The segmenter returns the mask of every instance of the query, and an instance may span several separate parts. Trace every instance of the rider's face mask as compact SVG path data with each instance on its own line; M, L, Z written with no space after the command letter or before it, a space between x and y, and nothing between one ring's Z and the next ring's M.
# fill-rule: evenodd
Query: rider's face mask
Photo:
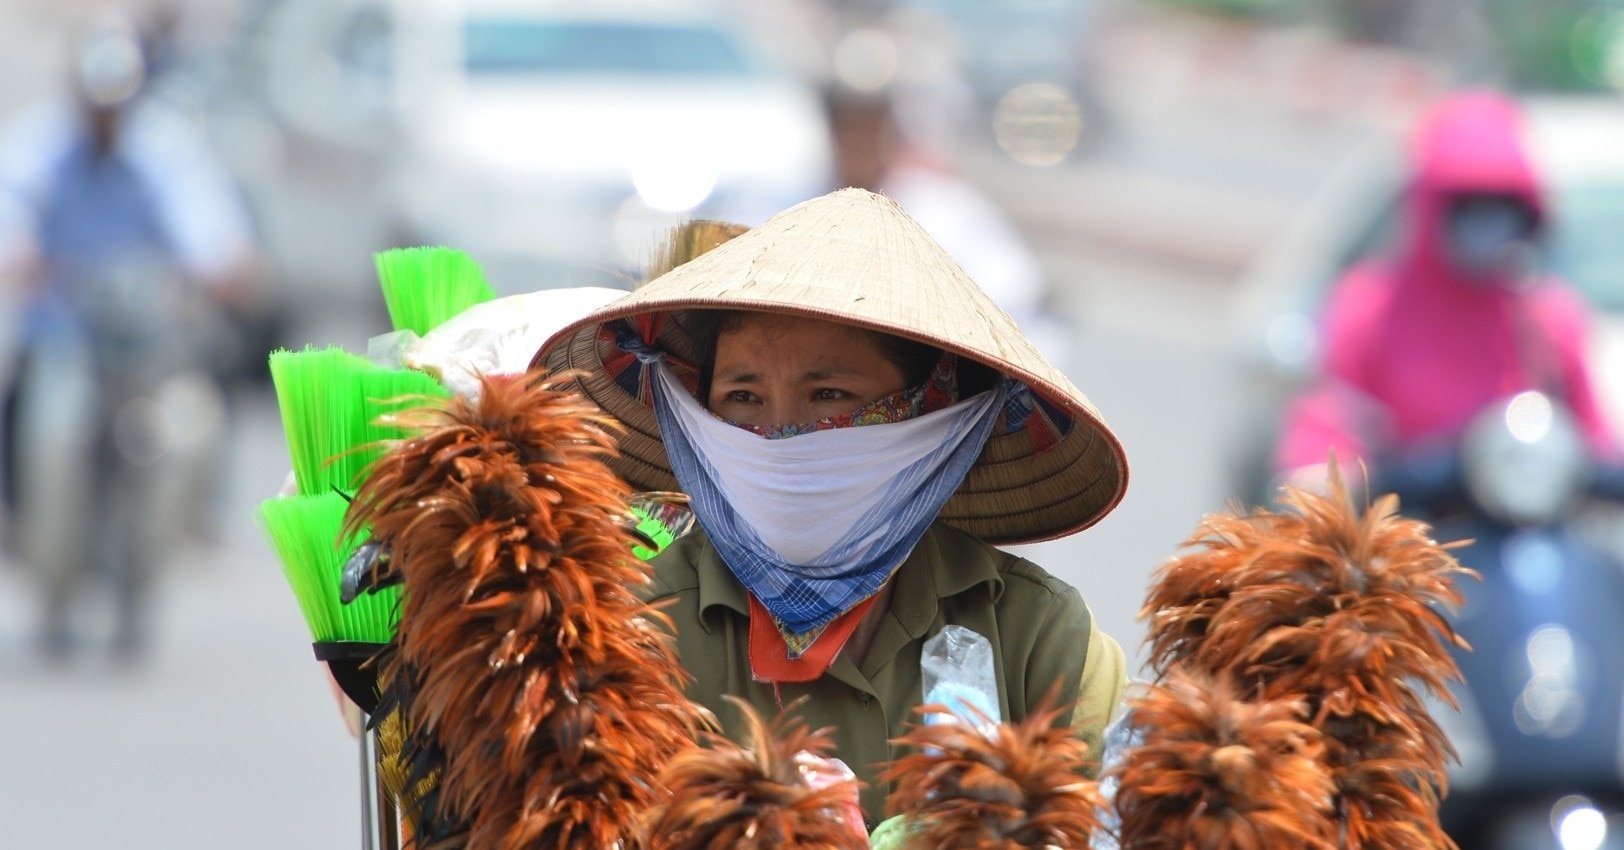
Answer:
M1466 276L1488 283L1519 282L1527 276L1537 258L1540 236L1539 219L1524 201L1510 196L1483 194L1460 195L1450 203L1446 220L1446 237L1449 256L1455 267Z

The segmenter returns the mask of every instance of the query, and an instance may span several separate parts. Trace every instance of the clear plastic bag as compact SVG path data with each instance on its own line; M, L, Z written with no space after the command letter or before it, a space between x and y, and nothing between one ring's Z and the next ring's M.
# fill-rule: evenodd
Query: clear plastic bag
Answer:
M795 755L794 762L803 782L809 789L820 790L839 783L844 786L845 791L836 810L829 812L830 816L840 819L856 836L867 837L867 832L859 803L857 776L843 761L837 758L817 756L802 750Z
M1114 804L1114 799L1120 782L1112 772L1123 762L1130 750L1143 744L1144 736L1143 729L1135 724L1132 711L1125 708L1118 711L1114 719L1103 732L1099 789L1105 802L1100 811L1101 820L1089 846L1095 850L1119 850L1116 836L1120 823ZM1136 681L1135 690L1141 687L1146 683Z
M410 368L407 358L411 350L420 344L420 339L414 331L408 329L394 331L372 337L368 340L367 353L368 359L376 366L386 369L401 369Z
M568 324L624 295L625 291L595 287L540 290L474 305L416 340L401 354L402 365L435 374L451 391L466 397L477 397L482 375L514 375L526 373L537 350L548 338Z
M926 722L932 723L951 722L954 718L973 727L988 729L1002 722L999 704L996 668L992 645L985 637L970 629L959 625L949 625L926 642L922 650L921 664L924 705L941 704L953 712L953 716L931 715Z

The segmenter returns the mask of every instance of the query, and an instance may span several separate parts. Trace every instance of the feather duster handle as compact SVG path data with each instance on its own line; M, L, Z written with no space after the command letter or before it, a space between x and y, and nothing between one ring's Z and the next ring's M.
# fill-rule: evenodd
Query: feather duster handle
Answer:
M1150 664L1164 678L1180 668L1219 679L1232 677L1257 699L1303 700L1311 722L1324 736L1324 759L1333 777L1346 848L1452 848L1437 823L1437 808L1453 748L1424 705L1423 692L1454 704L1446 686L1460 675L1449 649L1466 647L1445 616L1463 601L1455 581L1473 575L1431 538L1426 524L1399 516L1396 497L1384 496L1361 510L1354 503L1333 465L1328 495L1286 487L1280 511L1210 516L1187 545L1190 552L1165 564L1157 576L1140 617L1149 621Z
M793 704L769 725L744 701L728 698L744 716L748 733L743 746L719 734L707 734L707 743L677 756L660 776L660 782L671 794L670 800L652 814L647 832L650 850L858 850L869 846L860 815L856 813L857 780L847 771L832 781L815 775L834 746L828 729L810 731L804 722L795 719Z
M438 772L433 790L419 802L424 844L486 849L641 847L637 823L663 797L653 779L671 758L692 744L705 716L681 693L680 666L666 634L648 621L659 616L638 600L631 588L648 581L647 567L631 556L626 487L601 462L613 449L609 420L579 398L540 381L486 379L477 402L463 399L400 417L417 433L379 461L351 506L350 529L367 528L391 553L378 567L380 583L400 579L404 602L399 630L383 668L409 732L402 754L415 782Z
M1023 721L992 726L990 736L981 725L958 722L923 723L894 742L913 751L892 763L880 774L883 780L897 782L887 804L888 813L905 817L903 824L892 824L879 838L910 850L929 848L995 850L1029 847L1048 847L1084 850L1097 827L1101 802L1095 782L1085 777L1089 749L1061 719L1069 715L1065 711L1042 706ZM920 709L926 716L952 713L948 708L937 705Z

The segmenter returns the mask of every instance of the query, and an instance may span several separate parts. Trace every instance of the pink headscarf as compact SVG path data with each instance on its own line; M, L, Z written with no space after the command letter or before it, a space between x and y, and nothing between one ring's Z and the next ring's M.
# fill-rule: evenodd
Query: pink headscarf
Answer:
M1448 259L1445 232L1450 197L1463 192L1509 194L1525 200L1544 223L1547 212L1540 185L1521 144L1521 121L1515 104L1499 94L1476 92L1448 98L1426 114L1411 142L1413 178L1405 199L1403 236L1393 258L1356 265L1332 290L1322 319L1323 367L1322 379L1290 406L1276 460L1279 468L1290 469L1324 462L1331 448L1344 463L1379 452L1454 440L1480 410L1517 392L1537 388L1567 401L1597 454L1612 458L1617 448L1596 399L1586 364L1588 309L1576 293L1556 279L1545 279L1515 287L1465 278Z

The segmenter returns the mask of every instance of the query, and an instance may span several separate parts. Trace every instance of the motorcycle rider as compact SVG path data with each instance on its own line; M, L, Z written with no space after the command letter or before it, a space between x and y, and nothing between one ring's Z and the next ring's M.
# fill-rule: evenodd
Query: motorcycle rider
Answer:
M229 179L190 123L168 106L144 96L148 80L139 40L131 27L114 24L88 32L72 60L72 97L35 105L16 120L0 142L0 274L18 303L18 357L6 395L6 491L17 544L46 578L41 647L56 656L71 648L70 603L86 573L99 565L115 583L118 602L114 649L131 654L143 647L154 517L149 471L138 489L128 478L162 454L166 428L182 423L166 422L153 399L164 391L164 382L197 358L187 347L217 307L239 307L247 301L254 250L248 216ZM76 440L69 436L73 418L97 420L96 433Z
M1618 447L1598 401L1586 360L1589 309L1572 287L1537 267L1551 224L1540 181L1520 139L1520 117L1515 103L1496 92L1468 92L1445 99L1426 114L1410 142L1412 177L1405 199L1400 237L1393 253L1357 264L1331 291L1322 316L1322 364L1320 377L1288 407L1275 467L1298 480L1314 481L1332 449L1348 470L1358 461L1452 447L1477 413L1522 390L1541 390L1570 408L1598 459L1617 459Z
M1600 654L1620 644L1615 609L1624 594L1616 569L1580 535L1568 533L1566 509L1555 505L1537 519L1517 519L1481 500L1485 491L1472 485L1490 470L1512 490L1539 493L1548 489L1512 456L1481 451L1486 411L1506 411L1499 424L1518 441L1516 417L1536 398L1548 415L1574 424L1568 444L1598 493L1620 450L1600 407L1587 362L1588 307L1569 285L1536 267L1552 222L1538 179L1519 139L1518 109L1508 99L1491 93L1469 93L1447 99L1423 118L1411 148L1414 169L1395 253L1355 266L1331 293L1323 318L1324 359L1320 378L1289 406L1276 466L1302 486L1321 483L1328 451L1334 450L1345 474L1369 463L1373 490L1398 493L1406 512L1426 518L1443 540L1476 540L1456 555L1482 578L1463 587L1466 599L1453 624L1473 650L1457 657L1466 680L1453 690L1463 709L1440 716L1461 752L1460 768L1442 813L1453 838L1464 848L1545 848L1565 817L1563 806L1594 813L1589 796L1612 808L1617 792L1612 730L1619 728L1617 657ZM1537 649L1554 640L1597 663L1553 666ZM1544 470L1560 467L1541 455Z

